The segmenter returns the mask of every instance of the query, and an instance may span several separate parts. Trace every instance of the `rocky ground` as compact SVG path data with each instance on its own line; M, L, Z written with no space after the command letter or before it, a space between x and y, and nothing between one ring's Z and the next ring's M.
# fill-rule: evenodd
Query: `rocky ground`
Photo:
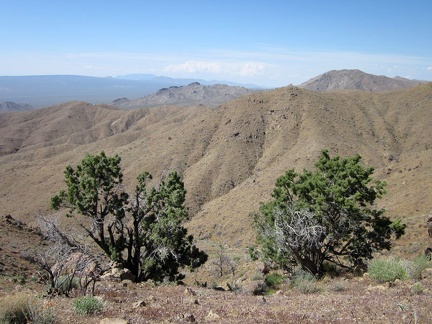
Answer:
M96 314L84 316L75 314L72 302L80 295L75 291L68 297L62 296L46 297L46 287L41 281L36 267L22 257L22 251L35 254L46 245L36 230L9 216L3 216L1 220L0 233L0 312L2 304L20 295L37 300L45 311L53 312L57 323L184 323L188 322L211 323L362 323L429 323L432 319L432 311L430 304L432 293L432 268L423 270L421 279L397 281L390 284L381 284L371 279L368 275L326 277L317 283L302 288L294 285L289 280L265 293L257 294L264 283L260 264L249 261L237 266L232 274L226 271L222 277L216 275L214 260L210 260L199 273L188 274L184 285L143 283L136 283L119 278L129 278L114 268L107 271L96 284L95 296L103 302L103 309ZM230 250L219 250L225 254L235 260ZM12 237L26 244L18 245L7 237ZM235 288L229 291L228 282ZM114 318L121 319L121 322L112 322ZM202 286L207 281L209 285ZM216 283L222 286L215 287Z
M44 307L53 310L58 323L114 323L113 318L122 319L123 323L184 323L188 322L207 323L357 323L430 323L432 316L430 305L432 294L431 271L426 271L421 282L422 290L413 289L413 281L397 281L391 284L378 284L369 279L367 275L362 277L325 279L318 283L315 292L309 293L301 292L285 283L270 295L254 295L253 291L262 282L250 280L241 283L238 290L234 292L194 286L161 285L157 286L146 283L137 284L127 281L103 280L96 285L96 296L103 302L104 308L98 314L83 316L75 314L72 304L74 297L65 297L43 298ZM0 291L1 296L24 293L42 296L43 290L36 284L14 283L3 279Z

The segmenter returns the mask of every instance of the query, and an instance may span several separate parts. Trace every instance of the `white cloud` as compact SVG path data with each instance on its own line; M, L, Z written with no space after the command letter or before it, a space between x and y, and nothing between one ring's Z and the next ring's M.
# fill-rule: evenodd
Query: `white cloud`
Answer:
M428 67L427 68L428 71L432 71L432 66L430 66Z
M240 76L245 77L258 75L262 73L266 67L266 64L259 62L236 62L214 61L190 60L183 63L177 64L171 64L165 67L163 70L168 73L191 73L189 74L198 73L203 73L219 75L225 75Z
M243 76L253 76L260 75L264 70L266 66L264 63L249 62L249 63L244 64L241 68L239 74Z
M187 61L180 64L172 64L165 67L163 71L178 73L178 72L195 73L201 73L205 72L210 73L219 74L228 68L226 66L224 67L222 63L218 62L200 61Z

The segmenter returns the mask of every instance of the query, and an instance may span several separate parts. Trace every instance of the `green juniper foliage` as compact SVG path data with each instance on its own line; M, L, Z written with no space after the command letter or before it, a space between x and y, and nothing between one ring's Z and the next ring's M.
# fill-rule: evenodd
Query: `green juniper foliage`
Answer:
M322 275L324 261L352 270L359 266L364 266L367 260L371 259L374 251L391 248L392 233L397 238L404 234L405 226L398 220L392 223L384 214L384 209L377 209L374 202L385 193L385 182L372 179L373 168L360 165L361 156L357 155L347 158L335 157L331 158L327 150L323 150L316 164L314 171L305 170L301 173L297 173L292 169L277 179L272 195L273 199L269 203L262 204L258 212L252 214L257 232L257 240L261 247L261 251L264 258L287 270L291 270L294 266L299 265L313 274L318 276Z
M148 188L147 182L152 178L148 172L141 173L137 179L137 183L133 196L123 191L123 176L120 165L121 159L118 155L109 158L102 152L96 155L87 155L76 168L68 166L65 171L65 180L67 188L51 199L51 207L56 210L64 206L69 210L68 215L79 215L90 218L91 226L80 225L101 249L112 259L131 271L135 276L137 281L152 279L156 281L167 279L171 281L182 279L184 276L179 272L179 268L188 267L193 270L205 263L207 259L207 254L199 250L193 243L193 236L188 234L182 223L188 219L189 215L184 204L186 192L183 182L177 172L172 172L160 182L158 187Z

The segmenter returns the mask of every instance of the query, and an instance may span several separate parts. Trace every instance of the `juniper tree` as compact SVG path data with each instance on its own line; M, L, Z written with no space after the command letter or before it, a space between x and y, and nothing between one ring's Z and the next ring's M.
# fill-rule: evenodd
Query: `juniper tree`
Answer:
M398 220L393 222L384 215L385 210L376 207L376 200L384 196L386 183L372 178L374 169L360 165L361 157L357 155L348 158L330 157L327 150L323 150L316 164L314 171L305 170L301 173L297 173L292 169L277 179L270 202L262 204L258 212L252 214L257 232L257 241L261 245L263 256L289 271L294 265L300 265L313 274L319 276L323 274L323 265L326 261L351 270L358 266L363 266L367 260L371 259L375 251L390 249L392 236L398 238L403 235L405 226Z
M192 235L188 235L182 224L189 216L184 203L186 192L183 182L177 172L172 172L155 187L148 188L148 181L152 176L147 172L141 173L137 178L137 183L134 193L130 195L124 191L123 174L120 166L121 158L117 155L109 157L102 153L94 155L87 154L77 167L67 166L64 174L67 188L51 199L51 207L57 210L62 207L68 208L68 216L74 216L87 234L104 252L109 257L131 271L135 276L137 281L152 279L159 282L166 278L172 281L184 278L179 272L179 268L188 267L192 270L202 265L207 259L207 255L198 249L194 244ZM90 222L82 221L86 217Z

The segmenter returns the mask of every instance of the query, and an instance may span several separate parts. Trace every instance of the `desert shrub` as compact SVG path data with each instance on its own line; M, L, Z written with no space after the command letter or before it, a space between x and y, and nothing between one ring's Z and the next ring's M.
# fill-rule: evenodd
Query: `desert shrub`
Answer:
M21 274L16 278L16 280L17 282L22 285L26 283L25 275Z
M304 269L299 269L294 272L292 280L293 285L299 292L306 293L312 293L320 291L320 287L317 285L317 281L316 277L309 272L302 270Z
M31 296L24 294L15 294L17 295L8 296L0 300L0 323L12 323L16 324L23 323L27 323L48 324L55 323L55 315L52 309L48 307L44 307L40 301Z
M215 258L211 263L213 267L213 273L214 271L216 277L222 277L227 274L232 274L230 275L234 276L237 269L238 263L238 261L233 261L233 259L226 254L224 246L220 246L219 250L216 254Z
M266 284L264 283L258 283L254 290L253 291L253 295L263 295L267 294L268 288Z
M80 285L79 280L79 278L74 277L67 275L61 275L54 283L55 287L52 287L60 294L66 294L70 293L73 289L78 289Z
M342 272L340 267L339 267L335 264L328 262L324 261L326 262L323 262L323 272L327 275L325 276L335 277L339 276L341 273Z
M406 261L405 264L407 275L410 279L421 279L421 274L423 270L432 266L432 261L426 256L423 256L423 255L416 258L412 261Z
M328 289L331 291L337 292L339 291L343 291L347 290L347 284L345 281L341 280L331 282L328 286Z
M421 282L418 282L414 283L411 287L411 291L416 294L420 294L424 291L424 287L422 283Z
M278 273L273 273L267 275L264 280L265 284L269 287L272 287L280 285L284 281L285 277L282 275Z
M98 299L92 296L83 296L85 297L76 298L73 302L73 306L76 313L82 315L88 315L93 314L103 309L103 303Z
M255 274L251 277L252 282L253 281L257 281L262 280L264 279L262 274L261 273L257 273Z
M368 269L369 274L372 279L379 282L391 282L397 279L406 279L408 276L407 271L407 267L404 261L400 259L396 258L389 258L383 259L374 259L369 262Z

